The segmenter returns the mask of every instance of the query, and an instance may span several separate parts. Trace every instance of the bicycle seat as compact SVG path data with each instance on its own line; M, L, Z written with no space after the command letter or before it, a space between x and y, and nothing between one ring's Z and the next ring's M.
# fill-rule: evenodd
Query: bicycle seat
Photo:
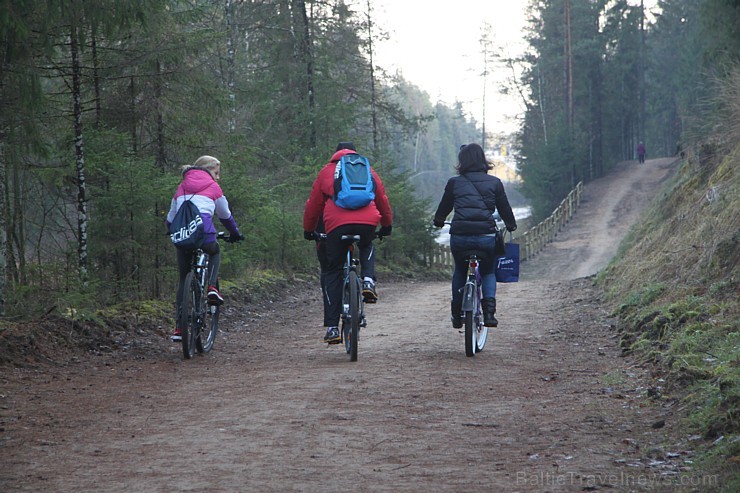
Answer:
M341 241L350 243L352 242L359 241L361 237L359 236L361 235L342 235L341 237Z
M488 254L486 251L478 250L467 250L463 252L462 253L462 254L465 260L469 260L470 257L474 255L475 256L480 260L483 260L488 259Z

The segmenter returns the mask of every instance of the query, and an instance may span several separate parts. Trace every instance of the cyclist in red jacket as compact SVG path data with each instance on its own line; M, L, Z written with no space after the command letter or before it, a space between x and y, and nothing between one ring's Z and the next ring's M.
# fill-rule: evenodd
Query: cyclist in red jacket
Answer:
M311 192L305 206L303 222L305 240L313 240L319 221L323 218L326 235L326 269L323 280L324 322L326 329L324 341L330 344L337 344L341 342L341 335L338 326L341 314L342 282L342 273L345 251L341 239L341 235L360 235L361 239L359 243L363 273L363 294L365 298L378 299L374 287L375 280L374 261L375 257L372 242L375 236L375 227L380 224L378 237L389 236L392 231L392 211L381 179L373 169L372 174L375 190L375 199L368 205L359 209L346 209L334 204L334 174L338 161L346 154L356 153L351 143L341 143L329 162L320 170L313 184Z

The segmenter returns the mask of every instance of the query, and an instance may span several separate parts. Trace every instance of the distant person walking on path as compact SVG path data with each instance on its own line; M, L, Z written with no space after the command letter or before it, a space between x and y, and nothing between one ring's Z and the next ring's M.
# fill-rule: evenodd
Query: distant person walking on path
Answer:
M501 180L487 172L493 167L486 159L483 149L480 145L474 143L461 146L458 156L457 176L450 178L445 187L444 193L433 219L434 226L442 227L447 216L455 209L450 229L450 246L455 264L452 279L451 319L454 328L462 328L462 289L465 283L468 266L464 256L465 251L478 250L487 253L487 257L481 260L479 268L482 279L482 307L485 326L496 327L498 323L494 315L496 311L495 238L497 227L493 214L497 209L509 232L517 229L516 221Z
M637 152L639 163L641 164L645 162L646 149L644 143L640 141L637 147Z

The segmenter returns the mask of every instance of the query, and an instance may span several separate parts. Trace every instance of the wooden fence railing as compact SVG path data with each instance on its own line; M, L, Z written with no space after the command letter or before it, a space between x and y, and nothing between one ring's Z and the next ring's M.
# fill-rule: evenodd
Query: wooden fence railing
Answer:
M555 236L573 216L580 204L583 190L583 183L579 182L576 186L562 201L549 217L530 229L522 235L514 238L515 242L520 244L520 262L531 258L541 251L548 243L552 242ZM452 267L454 264L449 245L438 245L429 258L429 263L434 266Z
M520 260L524 261L532 257L541 251L548 243L552 242L555 236L573 216L580 204L583 190L583 182L579 182L576 186L561 202L549 217L532 228L516 239L520 246Z

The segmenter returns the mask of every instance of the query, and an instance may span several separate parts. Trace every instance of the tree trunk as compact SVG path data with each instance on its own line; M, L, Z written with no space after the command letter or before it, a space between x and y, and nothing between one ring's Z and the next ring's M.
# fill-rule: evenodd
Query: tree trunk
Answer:
M542 87L542 76L541 71L540 64L539 61L536 67L537 78L538 100L538 106L540 114L542 124L543 134L543 140L546 146L548 143L548 135L546 118L545 105L545 94Z
M308 140L309 148L315 148L317 144L317 139L315 123L315 102L313 57L309 17L306 8L306 4L304 0L296 0L296 6L299 11L302 31L301 33L300 50L302 61L305 66L306 75L305 84L307 107L309 122L308 120L309 131Z
M646 55L645 40L645 17L644 0L641 0L640 7L641 16L640 25L640 42L639 71L640 69L639 79L640 89L639 93L640 103L640 110L638 128L638 141L644 142L645 136L646 101L645 76L645 59Z
M7 267L6 259L7 243L6 220L4 214L0 214L0 316L5 315L5 306L7 281L6 277ZM6 177L5 173L6 169L5 152L5 137L4 132L0 134L0 198L6 203Z
M136 102L135 85L135 80L134 75L130 77L129 87L130 105L129 109L130 113L129 117L130 119L130 133L131 141L130 143L132 154L136 155L138 151L137 136Z
M564 55L566 92L566 112L568 133L572 135L574 123L573 94L573 67L572 44L570 0L564 0L564 7L565 29Z
M482 128L481 145L484 150L486 149L486 94L489 58L489 54L491 51L491 42L489 36L490 26L487 22L483 22L483 31L480 43L483 54L483 79L482 102L482 115L481 119L482 123Z
M22 285L27 285L26 252L25 222L23 218L23 213L22 196L23 198L21 179L19 172L17 161L12 168L13 204L12 212L13 218L13 227L12 231L13 237L13 241L17 254L17 281Z
M156 122L156 141L157 145L156 149L156 163L161 169L165 169L167 161L166 156L164 121L162 107L163 107L162 98L162 71L159 57L156 62L156 78L154 82L155 94Z
M226 82L228 90L229 106L228 128L227 130L229 134L234 134L236 130L236 106L235 83L235 46L234 11L233 0L225 0L226 44L227 42L226 78Z
M93 74L94 97L95 103L95 124L100 126L102 115L101 100L100 79L98 69L99 66L97 49L96 34L94 30L91 36L91 48L92 52Z
M374 68L372 34L372 9L370 0L367 0L367 15L368 23L367 27L368 31L368 49L370 72L371 96L372 133L373 137L373 149L376 160L379 155L378 142L377 107L376 91L375 87Z
M83 141L82 107L81 100L81 67L79 55L76 25L73 23L71 31L72 86L74 122L74 140L77 178L78 246L78 266L80 275L84 282L87 277L87 258L88 254L87 241L87 225L88 221L87 210L85 159Z
M590 148L591 170L589 179L594 179L601 176L603 172L603 132L602 99L603 85L602 64L600 56L590 61L592 63L589 80L590 88L590 104L591 114L590 137ZM594 33L599 33L599 12L597 11L594 17Z

